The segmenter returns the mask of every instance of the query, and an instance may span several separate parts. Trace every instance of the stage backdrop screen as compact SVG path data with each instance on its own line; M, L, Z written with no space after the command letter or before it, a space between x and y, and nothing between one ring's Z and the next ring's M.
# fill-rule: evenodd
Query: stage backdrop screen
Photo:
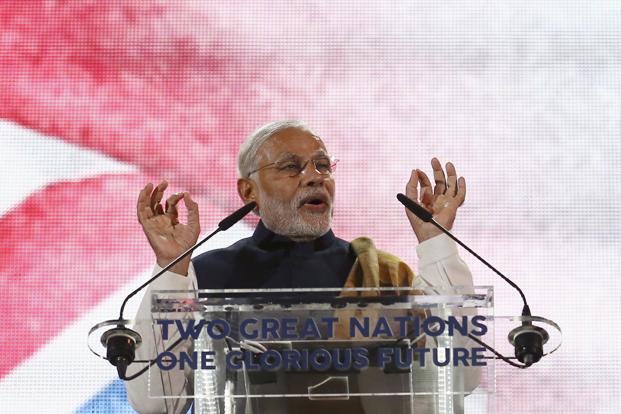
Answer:
M114 369L88 352L85 337L92 324L116 317L123 297L149 276L155 259L135 217L137 192L147 183L167 179L172 191L189 191L199 203L203 230L209 232L222 217L242 204L236 193L236 155L239 144L256 128L275 119L304 119L339 160L333 231L342 239L371 236L378 247L398 255L416 268L416 239L395 194L402 191L414 167L430 172L431 157L453 162L467 182L467 197L453 228L468 244L522 286L535 313L556 320L565 331L562 349L529 370L518 370L497 362L497 413L618 413L621 409L619 310L621 229L621 3L617 1L290 1L13 1L0 2L0 400L6 413L132 413ZM518 315L522 308L517 292L462 250L477 285L495 284L497 315ZM250 234L258 219L251 217L206 247L224 246Z

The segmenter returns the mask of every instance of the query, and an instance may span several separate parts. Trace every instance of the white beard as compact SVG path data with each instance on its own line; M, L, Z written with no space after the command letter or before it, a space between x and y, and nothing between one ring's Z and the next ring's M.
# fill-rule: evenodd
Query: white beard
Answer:
M315 239L322 236L330 230L331 226L333 212L331 203L325 213L318 213L306 212L302 215L299 211L299 206L303 198L314 192L310 191L305 193L299 194L288 203L279 201L272 198L263 196L261 197L262 207L260 210L260 216L265 226L274 233L288 237L296 241L307 241Z

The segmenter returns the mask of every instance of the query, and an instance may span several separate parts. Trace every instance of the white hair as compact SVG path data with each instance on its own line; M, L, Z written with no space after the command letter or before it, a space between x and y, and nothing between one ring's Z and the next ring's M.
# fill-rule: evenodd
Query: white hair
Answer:
M244 178L248 178L251 172L257 168L256 163L256 154L259 149L269 138L286 129L291 128L295 128L315 135L307 124L301 121L293 120L286 120L282 121L274 121L263 126L254 131L244 142L239 148L237 164L239 177Z

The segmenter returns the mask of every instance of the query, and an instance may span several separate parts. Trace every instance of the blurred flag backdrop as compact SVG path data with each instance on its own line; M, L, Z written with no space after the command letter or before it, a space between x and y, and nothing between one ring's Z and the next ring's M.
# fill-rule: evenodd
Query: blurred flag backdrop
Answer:
M415 264L415 238L394 195L403 190L412 168L430 169L431 156L453 161L468 183L468 194L454 231L523 287L535 314L552 318L564 328L564 345L558 353L524 372L497 363L497 413L617 413L621 408L618 350L621 226L621 4L617 1L318 1L37 1L7 0L0 3L0 393L4 413L132 413L113 368L87 352L86 333L94 323L115 317L123 296L148 276L154 259L135 218L136 193L148 182L168 179L174 190L189 190L199 202L205 231L237 206L235 158L238 145L255 128L273 119L303 119L314 127L339 163L334 231L342 238L371 235L379 246ZM497 314L517 314L521 308L517 294L463 252L479 284L495 284ZM207 247L222 246L249 234L257 220L249 219Z

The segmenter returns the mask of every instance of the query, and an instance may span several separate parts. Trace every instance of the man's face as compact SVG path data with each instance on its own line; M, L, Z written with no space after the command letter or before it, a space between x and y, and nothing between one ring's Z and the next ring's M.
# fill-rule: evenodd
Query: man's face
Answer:
M266 227L278 234L284 235L298 241L311 240L325 234L331 226L335 184L331 176L323 175L316 171L313 161L328 155L323 142L317 137L307 132L294 128L288 128L269 138L258 150L256 168L263 168L253 174L257 187L257 201L261 217ZM304 169L298 176L288 176L281 168L290 164L302 166L307 163ZM277 165L267 166L275 162Z

